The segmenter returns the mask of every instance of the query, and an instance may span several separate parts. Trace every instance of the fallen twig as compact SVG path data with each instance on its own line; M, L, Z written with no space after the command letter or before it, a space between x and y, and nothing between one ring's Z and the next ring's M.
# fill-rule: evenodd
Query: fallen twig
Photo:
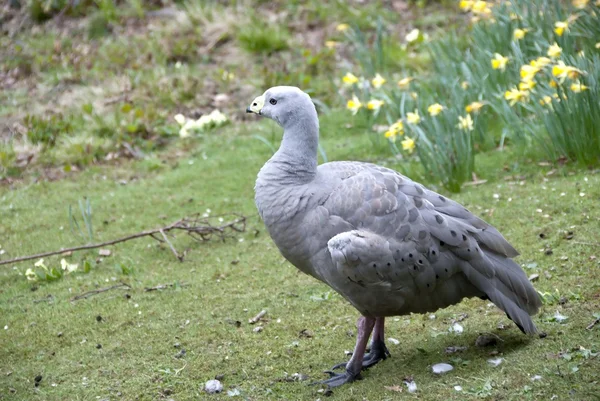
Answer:
M184 255L179 255L163 233L173 230L183 230L195 240L204 241L208 240L215 234L224 240L226 231L245 232L246 219L243 215L233 215L237 218L229 222L225 222L220 226L215 226L211 225L207 218L202 218L197 214L190 217L186 217L168 225L163 227L144 231L113 240L95 244L91 244L57 250L0 261L0 265L12 264L34 259L39 259L49 256L71 252L98 248L116 244L130 240L147 236L157 239L156 234L161 234L177 257L182 262Z
M171 283L167 284L163 284L152 287L148 287L144 288L145 293L146 292L149 292L154 291L161 290L173 287L177 285L181 286L179 287L184 287L188 285L189 284L179 283Z
M590 324L586 327L587 330L591 330L594 326L600 323L600 317L596 319Z
M88 291L79 295L77 295L70 299L71 302L81 299L84 299L100 293L106 292L115 289L123 288L126 289L131 289L131 286L123 282L120 283L109 287Z
M268 312L265 310L261 310L256 316L250 319L249 320L249 324L254 324L261 320L266 314Z
M162 236L164 240L164 242L166 242L178 260L182 262L183 260L183 255L179 255L177 251L168 239L164 231L162 229L159 231Z

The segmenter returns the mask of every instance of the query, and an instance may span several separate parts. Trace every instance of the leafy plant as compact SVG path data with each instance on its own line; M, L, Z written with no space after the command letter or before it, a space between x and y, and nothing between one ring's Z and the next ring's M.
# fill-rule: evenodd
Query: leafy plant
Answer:
M85 226L86 230L88 243L93 243L93 238L92 211L90 199L84 197L84 199L78 202L82 220ZM69 205L68 210L68 215L71 232L75 235L75 229L77 229L78 233L81 238L86 238L76 218L73 214L71 205Z

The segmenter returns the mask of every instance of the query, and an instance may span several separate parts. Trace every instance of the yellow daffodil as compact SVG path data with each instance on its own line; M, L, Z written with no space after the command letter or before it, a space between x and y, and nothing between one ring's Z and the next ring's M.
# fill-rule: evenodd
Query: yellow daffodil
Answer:
M457 126L458 128L466 131L471 131L475 128L474 127L473 121L470 114L468 114L464 117L462 116L458 116L459 122Z
M578 52L577 55L582 58L586 57L585 56L585 52L586 51L582 50Z
M359 99L354 94L352 98L353 99L348 100L346 108L351 111L353 115L357 114L358 110L363 106Z
M459 4L459 8L464 11L467 12L471 10L474 3L474 1L465 0L461 0Z
M327 40L329 41L325 41L325 46L330 49L334 49L338 44L338 42L331 40Z
M491 11L487 2L479 0L474 2L471 8L472 12L478 14L489 14Z
M600 42L597 42L595 45L595 47L596 49L600 49Z
M340 32L342 32L346 31L349 27L349 25L345 23L341 23L336 26L336 30Z
M464 90L468 89L468 88L470 85L468 81L465 81L461 82L461 88Z
M469 113L473 112L477 113L485 104L486 103L476 101L469 104L465 107L466 112Z
M521 82L519 84L519 90L524 91L529 91L533 89L536 85L536 82L532 80L531 81Z
M550 46L547 52L547 55L553 58L558 58L561 56L562 52L562 49L555 41L554 44Z
M375 77L371 80L373 87L377 89L381 87L386 81L378 72Z
M410 95L413 100L416 100L418 97L418 93L413 91L414 92L410 92Z
M390 141L394 142L396 141L397 133L391 130L386 130L384 134L385 138L389 139Z
M514 30L513 35L514 40L519 40L524 38L529 29L520 29L518 28Z
M586 7L589 2L589 0L572 0L572 3L575 8L582 9Z
M404 125L402 120L400 119L390 126L390 129L402 134L404 133Z
M428 107L428 111L431 116L437 116L444 108L445 107L438 103L434 103L436 104L433 104Z
M521 80L525 82L528 81L533 80L536 74L540 71L540 67L537 66L527 65L528 64L521 66L520 73Z
M491 59L491 64L493 69L499 69L503 71L504 71L509 60L508 57L505 57L498 53L495 53L493 59Z
M510 20L517 20L521 18L514 12L510 12L509 15ZM522 39L522 37L518 38L514 38L517 39ZM524 32L523 35L524 37Z
M405 150L409 152L409 154L412 154L415 148L415 142L412 138L408 137L407 137L402 141L401 142L403 150Z
M345 76L341 79L343 80L344 84L349 85L353 85L357 83L358 83L359 79L353 74L349 72L347 72Z
M567 32L568 30L568 21L557 21L555 24L554 32L559 36L562 36L566 30Z
M408 112L406 115L407 122L411 124L418 124L421 120L421 118L418 112L418 110L413 111L415 112Z
M512 106L518 102L523 101L527 98L528 94L528 92L527 91L523 91L516 88L513 88L507 91L506 91L504 96L506 100L508 100L510 105Z
M535 60L531 60L530 64L532 67L541 68L545 67L547 65L552 63L552 60L547 57L545 57L541 56L543 57L539 57Z
M405 77L397 82L398 85L400 89L404 90L409 88L410 84L410 82L415 78L409 77Z
M552 103L552 97L545 95L547 96L543 96L543 98L539 100L540 105L548 105Z
M565 64L561 59L557 64L552 67L552 75L560 80L561 84L568 76L571 79L576 79L581 73L581 71L574 67L565 65Z
M573 92L578 93L579 93L589 88L578 81L576 82L571 84L570 88Z
M379 110L384 104L384 101L376 99L371 99L367 104L367 109L375 111Z

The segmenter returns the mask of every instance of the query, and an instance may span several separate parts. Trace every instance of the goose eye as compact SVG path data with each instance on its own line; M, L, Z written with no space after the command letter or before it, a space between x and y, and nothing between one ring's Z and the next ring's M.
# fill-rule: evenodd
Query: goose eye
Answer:
M275 105L277 104L277 100L273 99L269 99L271 100L269 101L271 105Z

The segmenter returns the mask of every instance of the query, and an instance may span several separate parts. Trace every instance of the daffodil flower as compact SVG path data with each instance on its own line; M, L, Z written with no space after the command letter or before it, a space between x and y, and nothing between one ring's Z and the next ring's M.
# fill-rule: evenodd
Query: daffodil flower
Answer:
M349 29L349 25L345 23L341 23L336 26L336 30L340 32L343 32Z
M519 90L524 91L530 91L536 86L536 82L532 80L530 81L520 82L519 85Z
M554 31L558 36L562 36L564 33L564 32L569 30L568 27L568 21L557 21L556 23L555 21L555 26Z
M325 43L324 43L327 48L331 49L335 48L338 44L338 42L331 40L327 40L329 41L325 41Z
M457 127L462 130L468 131L472 131L474 128L474 126L472 118L470 114L467 114L465 117L461 116L458 117L459 121Z
M34 265L34 266L39 267L45 267L44 263L44 259L39 259Z
M552 103L552 97L545 95L547 96L543 96L543 98L539 100L540 105L548 105Z
M408 112L406 115L406 119L408 123L413 124L418 124L421 120L418 110L413 111L415 112Z
M477 101L471 103L465 107L465 111L468 113L474 112L478 112L485 104L485 103Z
M547 55L550 57L554 58L558 58L561 56L562 52L562 49L555 41L554 44L550 46L547 52Z
M401 142L402 146L403 150L409 151L407 152L410 154L412 154L415 148L415 142L412 138L408 137L407 137L402 141Z
M530 64L533 67L540 68L540 69L546 66L547 65L552 63L552 60L547 57L545 57L541 56L536 59L531 61Z
M415 78L409 77L405 77L397 82L398 85L400 89L404 90L409 88L410 82Z
M517 102L524 101L527 97L529 92L520 90L517 88L513 88L507 91L506 91L504 96L511 106L515 105Z
M379 89L386 81L378 72L376 75L371 81L372 84L375 89Z
M518 28L513 31L513 36L514 40L520 40L524 38L529 29L522 29Z
M552 67L552 75L560 80L561 83L564 82L565 78L568 77L571 79L576 79L581 73L581 71L574 67L565 65L565 64L561 59L557 64Z
M464 90L468 89L468 88L470 85L468 81L465 81L461 82L461 88Z
M397 134L398 133L390 129L386 131L385 130L384 136L392 142L395 142L396 140Z
M598 43L595 43L595 47L596 49L600 49L600 42L596 42Z
M404 133L404 125L402 120L398 120L393 124L391 125L389 129L397 133L398 134L403 135Z
M434 103L436 104L433 104L428 107L428 111L431 116L436 116L441 113L444 108L445 107L438 103Z
M359 79L353 74L349 72L347 72L345 76L342 79L344 84L350 86L355 84L358 83Z
M503 71L504 71L509 60L508 57L505 57L498 53L494 53L494 57L491 61L492 68L495 69L499 69Z
M465 0L461 0L459 4L459 8L464 11L466 12L470 11L473 5L474 1Z
M570 88L573 92L578 93L579 93L589 88L578 81L576 82L571 84Z
M536 74L540 71L540 67L534 66L528 64L524 64L526 65L521 66L520 73L521 80L526 82L527 81L533 80Z
M367 104L367 109L374 111L376 111L380 109L384 104L384 101L376 99L371 99Z
M359 99L354 94L352 98L353 99L348 100L346 108L351 111L353 115L356 115L359 109L363 106Z
M578 9L582 9L586 7L589 2L589 0L572 0L572 3L574 7Z

